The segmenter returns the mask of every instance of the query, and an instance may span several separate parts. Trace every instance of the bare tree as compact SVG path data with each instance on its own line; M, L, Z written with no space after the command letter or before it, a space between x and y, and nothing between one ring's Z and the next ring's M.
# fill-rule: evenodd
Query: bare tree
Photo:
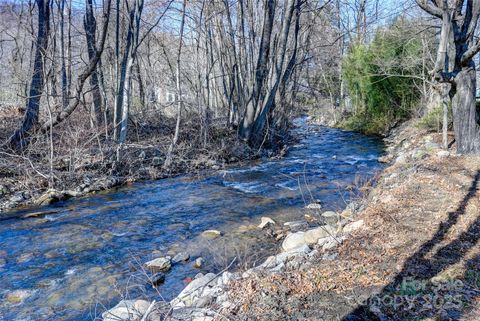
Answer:
M181 78L181 56L182 52L184 31L186 12L186 6L187 0L183 0L182 5L181 17L179 42L178 46L176 64L176 78L177 100L177 116L175 129L174 136L168 150L166 158L164 165L165 168L169 168L171 164L172 160L172 156L173 150L178 141L180 129L181 116L183 108L183 96Z
M84 27L86 34L87 47L88 51L88 56L90 60L93 60L97 53L96 44L96 21L93 8L93 0L86 0L86 5L84 23ZM96 122L99 126L103 121L103 101L102 96L100 90L98 67L101 64L97 64L90 77L90 82L91 92L93 100L93 106Z
M476 68L473 58L480 50L480 39L475 39L475 33L480 15L480 2L473 0L458 0L451 1L445 0L436 1L428 0L416 0L417 4L426 12L441 20L441 32L437 60L432 74L438 83L449 85L448 93L452 103L454 131L458 152L468 154L480 154L480 129L475 101L476 85Z
M45 54L47 50L50 27L50 8L49 1L41 0L37 0L36 2L38 9L38 26L35 50L35 54L32 74L30 84L29 94L27 98L25 114L19 127L9 139L7 143L10 147L17 150L22 148L26 145L29 132L38 122L41 96L42 95L45 77L44 72L45 58Z

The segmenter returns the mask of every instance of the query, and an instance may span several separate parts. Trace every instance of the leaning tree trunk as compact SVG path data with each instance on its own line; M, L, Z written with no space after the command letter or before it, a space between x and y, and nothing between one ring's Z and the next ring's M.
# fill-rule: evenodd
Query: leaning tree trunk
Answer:
M477 122L476 103L475 95L476 87L476 72L474 64L472 60L470 66L463 68L456 76L454 80L456 85L456 90L452 100L452 104L454 119L454 130L458 153L480 153L480 127Z
M28 133L31 129L38 121L40 102L43 90L45 77L44 72L45 58L44 56L47 50L50 26L50 12L49 1L41 0L36 1L38 8L38 29L36 42L36 46L33 70L30 86L29 95L26 102L26 111L21 124L9 139L7 145L16 150L22 149L27 144L26 141Z
M87 48L89 60L93 60L97 53L95 31L96 33L96 21L93 10L93 0L86 0L86 11L84 23L84 27L86 35L87 44ZM101 125L103 121L103 107L102 105L103 101L102 96L100 90L98 73L97 72L99 63L93 71L90 77L90 84L94 110L96 124Z

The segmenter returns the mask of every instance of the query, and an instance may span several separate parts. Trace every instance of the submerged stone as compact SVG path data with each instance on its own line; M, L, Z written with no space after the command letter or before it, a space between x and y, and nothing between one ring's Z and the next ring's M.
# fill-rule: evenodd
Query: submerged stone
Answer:
M32 294L32 291L31 290L21 289L19 290L15 290L6 294L5 298L8 303L13 304L17 304L21 303Z
M211 229L213 230L207 230L203 232L202 233L201 235L205 238L212 240L217 238L221 236L223 234L220 231Z

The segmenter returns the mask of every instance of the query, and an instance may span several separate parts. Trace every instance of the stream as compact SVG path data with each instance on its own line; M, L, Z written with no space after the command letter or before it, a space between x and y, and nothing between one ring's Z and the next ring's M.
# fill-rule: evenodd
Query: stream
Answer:
M305 118L299 118L295 122L299 142L291 147L286 157L278 160L261 159L248 166L232 168L195 176L189 175L155 181L137 183L110 191L57 203L46 207L19 211L0 221L0 320L99 320L102 312L116 304L120 299L144 297L171 300L185 287L187 278L193 278L197 273L216 272L229 265L233 258L237 257L235 268L242 268L260 264L266 257L279 251L281 243L254 227L259 224L262 216L269 216L279 224L289 221L304 219L304 206L314 201L321 202L322 210L341 210L347 201L358 194L357 188L383 168L377 160L384 149L381 140L351 132L308 124ZM189 252L191 258L189 262L175 264L166 275L165 283L154 290L148 283L148 277L142 267L147 260L181 251ZM213 240L204 239L200 234L209 228L223 231L223 236ZM200 270L193 267L193 260L200 256L206 259ZM24 300L17 303L9 294L23 290ZM22 218L35 212L35 217Z

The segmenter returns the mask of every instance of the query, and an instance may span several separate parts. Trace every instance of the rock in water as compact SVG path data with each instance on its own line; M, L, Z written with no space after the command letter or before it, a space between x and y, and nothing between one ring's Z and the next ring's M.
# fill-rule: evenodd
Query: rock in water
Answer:
M217 238L221 236L223 234L220 231L216 230L207 230L203 232L202 233L201 235L205 238L212 240Z
M327 237L333 235L335 235L335 228L329 225L324 225L326 226L321 226L317 228L309 230L304 233L304 240L307 244L311 245L317 243L319 239Z
M274 220L269 217L263 217L261 218L261 222L258 226L258 228L263 229L269 225L274 225L276 224Z
M298 232L294 233L288 234L282 244L282 247L284 251L291 251L296 249L297 248L301 247L306 244L304 237L305 232Z
M194 267L197 268L201 268L204 262L204 259L201 257L200 257L196 259L194 263Z
M176 264L174 263L184 262L189 260L190 256L187 252L180 252L173 257L172 262L172 263Z
M321 209L321 204L317 202L318 203L311 203L304 207L307 209Z
M169 256L165 256L167 257L163 257L155 259L150 261L145 264L147 268L151 271L155 273L158 272L166 272L170 270L171 268L171 257Z
M16 290L6 294L5 298L8 303L15 304L21 303L22 301L31 295L32 291L28 290Z

